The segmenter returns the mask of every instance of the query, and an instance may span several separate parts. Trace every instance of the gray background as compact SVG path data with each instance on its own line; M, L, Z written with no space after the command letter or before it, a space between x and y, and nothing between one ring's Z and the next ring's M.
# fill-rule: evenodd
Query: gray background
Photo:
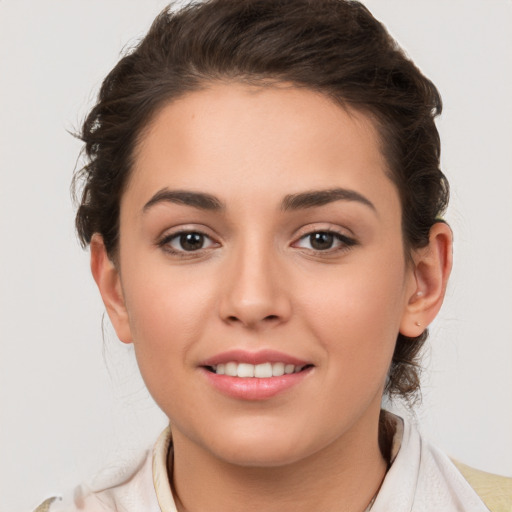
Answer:
M153 0L0 0L0 510L15 511L29 510L48 495L64 491L104 467L112 467L132 457L153 440L166 421L153 404L139 378L131 348L120 344L105 320L105 340L101 339L103 308L88 269L88 258L75 239L69 182L81 145L66 132L78 127L104 75L118 59L122 48L142 35L165 1ZM512 475L512 100L512 4L511 0L367 0L368 6L440 88L446 108L439 125L443 140L443 166L454 188L448 219L455 231L455 268L444 310L433 326L431 340L424 360L423 403L415 412L422 431L448 453L480 469Z

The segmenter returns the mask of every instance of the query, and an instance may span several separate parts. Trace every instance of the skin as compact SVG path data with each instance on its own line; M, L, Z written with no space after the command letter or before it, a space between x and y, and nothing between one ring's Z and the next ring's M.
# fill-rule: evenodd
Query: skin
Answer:
M261 88L231 83L211 85L168 104L156 114L137 147L133 172L121 201L119 254L115 265L107 256L100 236L95 234L91 246L91 267L117 334L125 343L134 343L139 367L150 393L171 421L174 447L173 486L179 510L239 510L241 498L246 510L363 510L381 484L386 466L378 447L378 418L384 385L398 332L416 337L435 316L441 304L451 264L451 233L447 226L438 223L432 228L429 246L412 254L412 263L405 261L401 225L401 207L396 187L389 178L373 122L363 114L341 108L319 93L284 85ZM200 362L232 348L251 352L270 348L306 361L313 366L297 385L269 399L256 401L229 398L209 383ZM289 195L342 188L360 195L309 207L282 208ZM162 199L162 190L210 193L223 205L219 211ZM205 244L199 250L185 251L176 232L203 232ZM334 232L332 247L314 250L311 233Z

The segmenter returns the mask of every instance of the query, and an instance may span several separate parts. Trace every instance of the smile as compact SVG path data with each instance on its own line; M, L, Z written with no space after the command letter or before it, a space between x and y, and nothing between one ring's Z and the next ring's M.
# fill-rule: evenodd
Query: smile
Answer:
M235 399L254 401L266 400L271 398L299 385L311 374L315 367L312 362L278 351L266 349L254 352L243 350L236 349L217 354L199 363L199 367L207 381L216 391Z
M208 370L219 375L225 375L233 377L248 378L265 378L278 377L300 372L308 365L297 365L281 362L267 362L259 364L239 363L231 361L224 364L223 363L208 367Z

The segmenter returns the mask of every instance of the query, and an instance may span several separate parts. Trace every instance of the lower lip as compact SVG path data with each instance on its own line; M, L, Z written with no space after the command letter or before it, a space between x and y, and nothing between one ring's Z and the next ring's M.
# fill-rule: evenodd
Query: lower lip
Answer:
M243 400L258 401L269 399L299 384L310 372L313 368L308 368L296 373L282 375L284 376L265 378L242 378L216 374L202 367L202 370L209 382L220 392L231 397Z

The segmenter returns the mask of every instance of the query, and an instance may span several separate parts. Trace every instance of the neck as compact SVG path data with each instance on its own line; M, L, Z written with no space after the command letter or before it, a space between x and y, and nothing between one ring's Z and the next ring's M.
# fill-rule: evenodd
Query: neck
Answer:
M378 413L370 428L354 428L316 453L291 464L275 467L242 467L219 459L179 433L173 431L174 453L172 480L175 498L179 512L232 512L239 511L241 502L248 512L264 510L270 512L298 512L314 510L344 512L363 512L379 489L387 469L387 464L378 446Z

